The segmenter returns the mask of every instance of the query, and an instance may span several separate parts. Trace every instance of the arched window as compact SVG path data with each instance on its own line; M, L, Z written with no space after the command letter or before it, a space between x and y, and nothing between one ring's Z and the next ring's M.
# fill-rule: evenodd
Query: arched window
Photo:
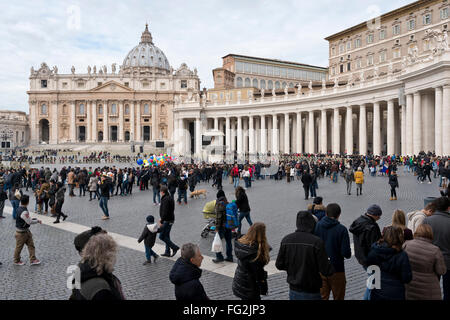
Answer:
M251 82L250 78L246 78L245 81L245 87L250 87L251 86Z
M238 87L242 87L243 85L243 79L240 77L238 77L236 81L236 86Z
M41 107L41 114L47 114L47 108L46 104L42 104Z
M144 114L146 115L150 114L149 105L148 104L144 104Z
M287 85L286 82L283 82L282 85L283 90L286 86Z
M253 87L258 88L259 87L258 84L258 80L257 79L253 79L252 84Z
M270 80L268 82L268 89L271 89L269 90L273 89L273 82L274 81Z
M161 105L160 108L160 114L165 114L166 113L166 109L165 105Z
M98 139L97 139L100 143L103 139L103 133L104 132L100 131L98 133Z
M103 109L102 105L99 105L98 108L98 114L101 115L103 114Z
M129 105L127 103L125 106L125 115L129 115L130 111Z
M262 89L266 89L266 81L265 80L261 80L260 83L260 88Z
M289 88L294 88L294 84L292 82L290 83L289 84Z
M130 132L129 131L125 131L125 140L126 142L130 141Z
M280 89L280 83L281 82L277 81L275 83L275 89Z
M85 107L84 104L80 104L79 107L79 113L80 115L84 115L85 111Z
M117 105L116 104L112 104L111 107L111 114L116 114L117 112Z

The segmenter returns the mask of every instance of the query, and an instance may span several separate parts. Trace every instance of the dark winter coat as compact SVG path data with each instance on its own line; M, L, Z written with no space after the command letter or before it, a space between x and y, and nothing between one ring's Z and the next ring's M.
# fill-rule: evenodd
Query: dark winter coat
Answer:
M241 193L238 195L240 196L236 198L236 204L240 212L250 212L250 208L247 195L245 193Z
M367 261L367 256L373 244L381 238L381 233L380 229L378 225L374 219L367 215L362 215L354 221L350 227L349 231L353 234L354 244L355 256L360 264L365 268L368 266Z
M144 239L144 245L147 247L151 248L154 246L156 239L157 233L161 232L159 228L157 232L152 232L149 230L149 226L155 224L153 223L150 224L147 224L144 228L141 235L138 240L138 243L141 243Z
M315 227L315 221L312 215L308 212L301 212L297 214L297 231L288 235L283 238L277 258L276 263L277 269L287 271L287 281L293 291L301 292L318 293L322 285L322 280L320 274L326 277L330 276L335 272L328 258L323 240L313 234Z
M440 248L446 262L447 270L450 270L450 213L437 211L431 216L425 218L423 223L427 224L431 226L433 231L433 244Z
M349 236L348 232L346 227L341 224L338 220L330 218L326 216L317 223L315 230L315 234L319 237L324 241L327 254L330 259L333 266L336 272L345 272L344 265L344 258L348 259L351 258L351 252Z
M215 208L216 220L216 226L219 228L223 226L225 226L226 220L226 206L228 203L228 202L225 196L223 197L221 197L216 200Z
M238 263L233 280L232 286L233 294L238 297L245 300L260 300L261 290L264 290L264 285L261 283L267 280L267 274L264 270L264 264L258 260L253 262L257 256L258 250L258 246L256 243L251 246L243 244L238 241L234 241L235 254L238 260Z
M398 180L397 176L395 175L391 175L389 178L389 184L391 187L392 188L397 188L399 187Z
M317 219L317 221L320 221L326 214L326 210L325 206L321 205L309 204L308 207L308 211L312 213Z
M310 186L312 182L312 178L310 174L308 173L304 173L302 176L301 180L303 184L304 189L305 188Z
M374 243L372 246L367 258L368 265L375 265L379 266L381 273L381 278L380 289L372 289L370 295L370 300L405 300L405 284L410 282L412 279L412 272L408 256L405 251L397 251L396 249L388 247L386 243Z
M170 195L169 194L165 194L161 199L160 210L160 217L162 222L174 222L175 218L174 213L175 206L174 201Z
M193 301L206 300L210 300L207 296L203 286L199 280L202 274L202 270L190 262L187 261L182 258L178 258L178 259L173 266L170 272L169 278L171 282L175 285L175 295L177 300L188 300Z

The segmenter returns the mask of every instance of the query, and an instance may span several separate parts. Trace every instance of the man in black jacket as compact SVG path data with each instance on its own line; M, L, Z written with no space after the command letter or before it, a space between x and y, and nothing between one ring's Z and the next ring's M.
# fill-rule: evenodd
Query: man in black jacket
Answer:
M175 206L174 201L168 192L168 188L165 186L161 186L160 190L161 194L160 217L160 221L161 227L160 240L166 243L165 253L161 255L167 257L172 257L176 254L179 249L179 247L170 240L170 232L173 225L175 219L174 214L174 210ZM172 254L170 254L170 249L172 249Z
M300 211L297 215L297 231L284 237L281 243L280 250L277 257L276 264L277 269L287 271L287 281L290 286L289 296L291 300L321 300L320 290L322 286L322 282L321 275L328 277L335 272L328 258L325 248L324 242L318 237L313 234L315 227L315 220L310 212L306 211Z
M302 181L305 194L305 200L307 200L309 199L309 195L310 185L311 185L313 180L311 174L310 176L309 170L308 170L303 173L301 180Z
M175 285L175 295L177 300L209 300L203 286L199 280L203 271L200 268L203 258L198 246L191 243L187 243L182 246L181 251L181 256L172 267L169 278L171 282Z

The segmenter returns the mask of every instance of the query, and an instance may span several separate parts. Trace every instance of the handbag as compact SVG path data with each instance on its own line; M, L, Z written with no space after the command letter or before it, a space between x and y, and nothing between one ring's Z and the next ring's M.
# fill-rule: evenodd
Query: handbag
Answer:
M19 189L16 189L15 194L14 192L15 199L16 197L19 201L21 198L21 194Z
M222 252L223 248L222 246L222 242L221 240L218 232L216 232L212 245L212 247L211 251L214 252Z

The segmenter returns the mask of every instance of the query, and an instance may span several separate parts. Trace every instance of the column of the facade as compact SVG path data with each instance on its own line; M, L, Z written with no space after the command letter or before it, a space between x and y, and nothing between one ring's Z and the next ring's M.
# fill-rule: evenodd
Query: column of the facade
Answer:
M333 113L333 154L339 154L340 152L340 137L339 118L339 108L334 108Z
M37 128L37 121L36 117L37 105L38 105L36 101L31 101L30 104L30 143L33 144L38 144L39 142L38 132L36 128Z
M124 120L123 105L123 101L119 101L119 123L118 128L119 132L118 139L119 142L123 142L124 140Z
M359 130L359 154L362 155L366 155L367 153L367 120L366 116L367 116L366 110L366 106L367 105L364 104L360 105Z
M284 153L289 154L290 152L290 128L289 117L289 113L285 113L284 116Z
M413 121L413 154L418 155L421 150L422 152L422 114L421 109L422 111L421 102L421 96L419 92L415 92L413 95L413 104L414 108Z
M301 112L298 112L296 116L297 118L296 128L297 144L296 148L297 148L296 152L299 153L303 153L303 140L302 123L302 119Z
M395 126L394 103L394 99L389 99L387 105L387 155L391 155L395 154Z
M242 132L243 136L242 138L243 142L243 154L247 153L248 151L248 143L247 139L248 133L248 120L244 118L242 120L243 130Z
M200 118L196 118L195 123L195 156L197 157L201 157L202 140L201 129L201 120Z
M51 135L50 144L57 144L58 142L58 124L59 126L58 117L58 105L57 101L52 101L52 107L51 112L52 116L51 121L51 126L52 130L51 131Z
M450 144L446 139L445 141L444 137L447 138L448 134L450 131L450 84L447 84L443 86L443 90L442 99L443 103L442 110L443 110L442 115L443 121L442 134L441 132L442 138L442 155L445 156L450 156Z
M230 121L230 117L228 116L226 117L225 126L225 145L227 149L226 150L227 152L232 151L231 148L231 134Z
M88 143L92 142L92 109L91 104L92 106L92 101L86 101L86 114L87 118L86 129L87 135L86 140Z
M381 129L380 108L380 103L378 102L374 102L373 107L373 154L376 155L380 155L381 153Z
M135 106L134 101L131 101L129 105L130 109L130 139L133 143L134 142L136 137L135 136Z
M254 123L254 119L252 115L250 115L249 118L248 126L249 144L249 153L252 157L254 155L256 151L255 144L255 136Z
M154 102L151 102L152 108L151 114L152 124L151 136L151 140L156 140L158 139L157 130L157 125L156 108L156 102L152 101Z
M322 110L321 111L321 149L321 153L326 154L327 152L327 128L327 113L325 109L324 109Z
M135 140L136 142L140 142L141 140L141 106L142 102L141 101L137 101L136 106L136 117L135 136Z
M70 139L72 143L76 142L76 108L75 101L72 101L71 104L71 108L70 127Z
M237 118L237 151L238 157L242 156L243 150L243 143L242 124L242 118L243 117L239 116Z
M272 117L272 154L277 154L279 153L278 146L278 133L277 114L273 114Z
M266 154L267 152L267 139L266 122L265 115L261 115L260 120L261 118L260 133L261 147L260 151L262 154Z
M407 153L407 148L406 125L406 105L402 105L401 108L401 152L402 155L406 155Z
M406 97L406 139L407 151L407 155L413 155L413 102L413 95L411 94L407 94Z
M103 133L103 142L108 143L109 143L109 134L108 115L109 115L108 108L108 103L109 102L105 101L103 103L103 126L104 124Z
M347 105L346 110L346 121L345 142L345 147L347 154L353 154L353 118L352 107Z
M437 156L442 156L443 154L443 139L442 135L443 119L443 108L442 110L443 102L442 98L443 94L443 90L442 87L436 87L435 90L435 152ZM450 110L447 110L447 112L450 112Z
M315 153L314 147L315 145L314 126L314 111L309 111L308 124L308 153L312 153L311 154Z
M91 119L92 117L91 126L91 142L98 142L97 125L97 103L96 101L92 101L91 106Z

